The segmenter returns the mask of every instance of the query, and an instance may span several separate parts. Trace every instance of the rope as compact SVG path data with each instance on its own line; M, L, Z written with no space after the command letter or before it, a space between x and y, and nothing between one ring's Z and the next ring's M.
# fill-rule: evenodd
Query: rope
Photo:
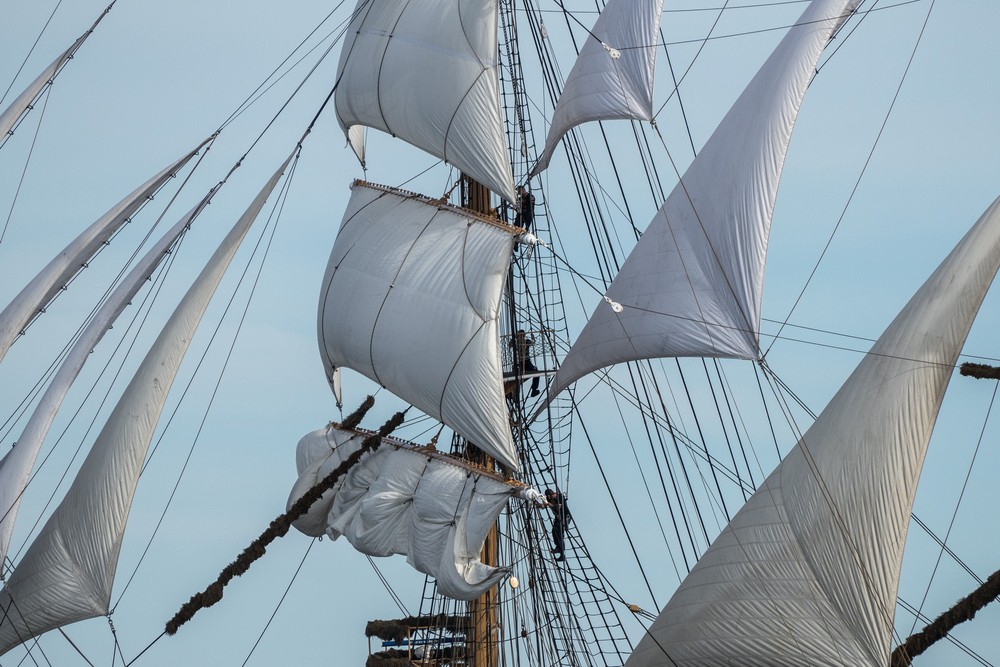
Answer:
M374 434L365 438L360 448L333 471L299 498L290 509L273 520L267 529L243 551L237 559L222 571L216 581L203 591L192 596L165 626L167 634L172 635L200 609L214 605L222 598L224 588L234 577L243 575L254 562L264 555L269 544L287 533L293 521L306 513L309 509L325 492L333 487L363 455L375 449L381 444L382 438L390 434L404 419L405 411L396 413ZM368 409L363 406L359 411Z

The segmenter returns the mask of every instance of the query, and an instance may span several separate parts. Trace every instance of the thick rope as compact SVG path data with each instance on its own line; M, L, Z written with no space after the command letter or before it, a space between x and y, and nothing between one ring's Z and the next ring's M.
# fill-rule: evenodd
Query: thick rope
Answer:
M962 599L919 632L912 635L892 652L890 663L891 667L908 667L914 658L922 653L935 643L948 635L949 631L959 624L972 619L976 613L1000 595L1000 570L990 576L987 581L966 597Z
M286 534L294 521L306 513L312 505L344 475L365 454L379 446L383 437L388 435L404 421L405 412L399 412L392 417L374 434L366 438L359 449L328 475L304 494L284 513L272 521L266 530L243 551L237 559L222 571L216 581L203 591L192 596L166 625L167 634L172 635L200 609L214 605L222 598L224 588L232 579L245 573L253 562L262 557L270 543ZM345 423L357 423L369 406L364 406L348 417ZM365 402L373 401L370 396Z

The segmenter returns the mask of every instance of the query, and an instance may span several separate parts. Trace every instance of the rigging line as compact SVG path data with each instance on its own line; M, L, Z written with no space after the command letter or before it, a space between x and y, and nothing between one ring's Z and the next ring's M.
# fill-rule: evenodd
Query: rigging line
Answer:
M729 0L726 0L722 7L718 9L718 13L715 18L705 37L699 40L691 40L691 42L700 42L699 46L687 67L681 75L680 80L673 76L673 71L671 68L672 76L674 83L674 88L660 107L652 116L651 121L655 121L657 117L663 110L676 92L679 97L679 87L691 70L709 40L714 39L712 35L721 20L724 13L729 6ZM685 127L690 135L690 128L685 117ZM665 52L668 45L665 41L663 45ZM679 42L675 44L670 44L671 46L687 42Z
M24 182L34 151L50 97L49 92L47 88L44 94L44 101L38 117L38 123L33 134L27 157L25 159L24 166L22 170L8 210L7 216L0 234L0 244L2 244L12 218L13 213L20 195Z
M43 507L40 511L24 542L15 554L15 558L19 557L24 549L28 548L30 535L37 529L42 520L44 513L54 500L59 488L69 474L72 466L99 417L101 409L109 399L115 383L122 373L129 355L137 342L139 330L143 327L141 322L137 327L136 322L142 318L142 323L149 315L149 309L143 316L142 309L152 304L163 285L166 275L176 258L176 253L172 253L168 263L160 269L153 288L145 296L142 303L135 313L125 333L119 341L100 374L102 378L112 364L115 355L126 342L128 332L134 330L133 338L122 358L120 364L91 420L78 445ZM83 410L84 404L97 389L96 380L71 419L41 462L35 466L35 470L21 494L23 495L71 428L73 423ZM4 515L5 517L14 509L13 505Z
M823 248L803 286L784 320L789 320L797 308L831 245L833 240L843 221L870 163L898 99L921 42L935 4L935 0L931 0L925 17L895 92L880 126L870 150L840 214ZM764 357L769 352L775 341L773 341L764 354ZM783 331L783 325L779 328L778 335Z
M367 559L375 573L398 608L406 616L411 616L410 612L406 609L405 605L400 597L392 587L388 580L378 567L372 556L365 554Z
M205 142L205 150L200 152L198 159L149 229L135 247L118 272L83 322L78 328L60 354L67 353L73 341L77 339L121 280L165 217L170 208L178 199L182 190L191 180L195 172L205 158L213 143L215 134ZM131 216L102 244L98 248L69 279L60 291L41 307L24 327L18 338L32 325L79 276L104 249L123 232L126 225L130 223L139 212L145 209L149 202L166 186L166 181L162 186L149 196Z
M682 579L673 551L669 547L669 543L657 505L653 498L651 488L644 472L632 437L617 395L615 393L614 398L615 406L618 412L640 476L652 509L665 546L678 581ZM667 507L674 529L675 536L680 547L682 540L678 523L674 514L673 505L664 487L664 495L666 499ZM690 565L688 561L686 551L681 547L681 553L686 571L690 572ZM654 457L658 471L659 469L659 460ZM662 485L663 479L662 473L658 475Z
M235 301L239 288L244 284L254 258L258 253L264 238L268 238L239 321L234 332L223 365L219 372L211 395L205 405L199 425L180 471L161 514L132 572L111 609L112 613L117 608L138 572L168 512L200 438L215 400L244 324L271 246L301 151L299 147L295 160L289 168L289 173L282 186L267 222L261 232L256 244L207 344L205 349L157 440L142 466L139 475L140 479L157 451L179 410L221 329L225 318ZM269 238L267 234L268 227L272 230Z
M62 3L63 0L59 0L39 32L36 38L22 62L12 78L8 87L0 98L0 104L4 101L16 82L18 76L20 75L45 32Z
M939 567L944 552L944 548L949 538L968 485L972 470L982 443L988 421L1000 387L1000 382L994 384L994 389L980 432L976 445L962 484L960 492L953 511L932 571L918 608L918 613L922 611L928 597L930 589ZM913 635L918 619L915 617L908 634Z
M725 423L721 407L715 389L715 385L709 373L708 365L706 360L703 356L701 359L706 378L719 421L720 426L730 454L734 472L737 476L738 486L742 492L745 502L749 497L749 493L746 489L746 485L742 479L738 466L729 433ZM718 363L715 359L715 366L720 384L722 377L718 375ZM728 402L723 386L723 399ZM749 485L753 485L752 477ZM730 415L732 418L731 405L730 407ZM749 473L749 465L747 464L747 469Z
M342 22L316 44L302 55L284 74L278 77L268 86L268 83L284 65L290 61L293 56L343 5L346 0L341 0L336 5L300 42L264 79L237 107L221 125L220 130L227 126L259 99L279 81L290 73L292 69L303 61L306 57L317 49L327 39L338 30L342 29L341 34L336 36L333 42L306 76L303 82L308 79L338 41L342 38L347 26L354 17L353 13L348 19Z
M965 653L974 660L987 667L993 667L992 664L968 646L960 641L951 634L946 634L944 638ZM933 619L925 615L921 614L910 604L901 598L897 598L897 602L901 608L912 614L919 620L925 623L930 623Z
M318 542L318 538L310 540L303 556L293 574L288 584L256 641L242 664L243 667L247 664L266 633L286 598L292 586L295 582L313 546Z
M70 645L85 662L92 667L94 667L93 663L91 662L76 644L72 640L66 633L62 627L57 628L59 632ZM116 647L118 644L116 638L115 643Z
M130 661L124 666L127 667L135 662L150 649L154 645L161 639L166 635L166 631L164 630L143 649Z
M611 488L606 475L586 426L583 422L578 406L574 405L571 410L575 411L580 419L580 428L583 430L585 439L592 453L599 472L604 483L620 523L624 528L626 524L619 504ZM631 536L625 528L626 538L635 559L637 566L651 598L655 604L656 597L651 584L646 574Z

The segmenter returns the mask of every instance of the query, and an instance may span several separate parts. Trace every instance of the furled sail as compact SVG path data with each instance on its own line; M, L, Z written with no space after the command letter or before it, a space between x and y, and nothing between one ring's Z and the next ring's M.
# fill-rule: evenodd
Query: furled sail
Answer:
M11 302L0 314L0 361L4 358L10 347L34 317L65 287L69 280L85 266L87 262L141 206L199 151L211 139L207 139L192 151L168 166L135 190L86 229L44 268Z
M968 331L1000 264L1000 202L998 198L903 309L805 435L724 530L680 586L628 661L630 666L663 665L665 652L676 665L888 665L900 564L916 486L937 413Z
M814 0L754 77L655 216L608 289L606 301L600 303L566 357L550 387L551 397L585 374L619 362L667 356L692 356L754 358L758 355L758 335L766 249L779 178L798 109L823 48L855 8L859 0Z
M565 133L577 125L590 121L618 119L652 120L652 101L655 59L663 0L610 0L598 18L569 75L554 111L544 149L532 171L533 176L546 168L554 150Z
M361 458L332 489L325 493L294 526L303 533L317 537L326 534L335 540L343 535L357 550L372 556L406 555L409 565L436 578L439 592L454 599L474 600L509 575L509 569L489 566L479 561L485 538L511 496L537 499L539 492L510 482L430 449L384 437L381 446ZM289 497L288 507L360 448L366 434L329 426L306 435L299 442L296 455L299 477Z
M430 0L414 3L391 0L359 0L341 52L335 97L336 114L356 154L363 160L363 133L350 131L359 124L385 131L448 162L513 203L515 196L500 107L497 53L498 8L496 0Z
M440 420L511 469L519 469L503 393L499 341L500 299L517 229L442 202L355 181L350 201L328 263L320 299L318 323L320 348L328 378L339 365L356 370L425 413Z
M26 552L0 594L0 654L36 635L72 622L108 613L113 579L126 522L139 475L161 411L174 378L193 335L222 276L243 239L287 165L287 160L232 228L162 330L105 425L65 497Z

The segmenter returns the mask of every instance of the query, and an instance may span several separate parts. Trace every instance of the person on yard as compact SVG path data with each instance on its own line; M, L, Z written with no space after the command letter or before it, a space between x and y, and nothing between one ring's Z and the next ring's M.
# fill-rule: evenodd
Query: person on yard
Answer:
M522 185L517 186L518 204L518 211L516 216L514 225L522 228L526 231L530 231L533 223L535 197Z
M520 328L508 343L512 350L513 364L513 372L515 376L522 376L528 373L538 373L537 369L532 362L530 350L534 343L533 339L527 337L524 330ZM532 380L530 396L537 396L539 393L539 376L535 375Z
M560 561L565 559L564 531L572 519L565 498L562 493L555 492L551 489L545 489L546 506L553 510L554 516L552 528L552 534L553 542L555 547L552 551L555 555L555 560Z

